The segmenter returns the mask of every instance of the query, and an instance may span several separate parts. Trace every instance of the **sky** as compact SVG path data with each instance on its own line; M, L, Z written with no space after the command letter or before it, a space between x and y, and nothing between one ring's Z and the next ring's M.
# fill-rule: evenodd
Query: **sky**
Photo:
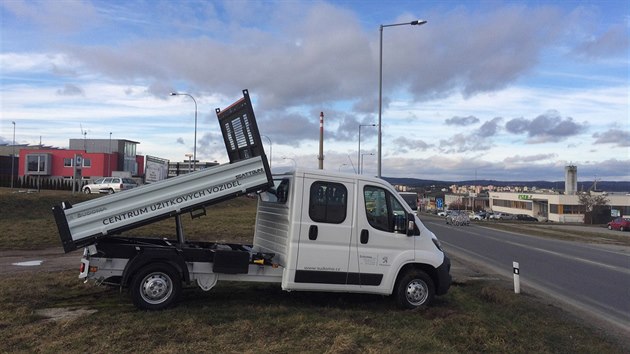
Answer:
M382 37L382 176L456 181L478 179L509 181L564 180L564 165L577 165L579 180L630 181L630 6L628 0L558 1L358 1L256 1L252 0L202 1L134 1L0 0L0 144L12 144L14 126L16 143L67 148L70 139L125 139L139 142L138 153L182 162L194 149L195 104L189 96L169 96L170 92L188 93L197 103L197 160L228 162L214 109L227 107L248 89L268 157L274 171L318 167L320 111L324 113L324 169L354 173L362 159L364 174L377 175L379 97L380 26L426 20L427 24L383 27Z

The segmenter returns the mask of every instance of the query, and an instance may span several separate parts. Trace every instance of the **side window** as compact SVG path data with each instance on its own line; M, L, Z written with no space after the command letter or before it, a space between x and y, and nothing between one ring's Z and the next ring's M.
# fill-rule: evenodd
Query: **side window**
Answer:
M311 185L310 190L309 217L315 222L332 223L338 224L343 222L346 218L347 208L347 190L345 186L339 183L325 182L316 182Z
M364 189L364 198L366 214L367 219L370 225L376 229L388 232L406 233L406 211L398 200L391 193L381 188L367 185Z

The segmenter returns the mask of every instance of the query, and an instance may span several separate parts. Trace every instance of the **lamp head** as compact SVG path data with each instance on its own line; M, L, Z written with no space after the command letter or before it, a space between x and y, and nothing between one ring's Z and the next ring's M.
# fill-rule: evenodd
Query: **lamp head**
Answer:
M170 96L174 96L179 95L175 92L172 92L171 91Z
M427 23L427 21L425 20L416 20L409 23L412 25L422 25Z

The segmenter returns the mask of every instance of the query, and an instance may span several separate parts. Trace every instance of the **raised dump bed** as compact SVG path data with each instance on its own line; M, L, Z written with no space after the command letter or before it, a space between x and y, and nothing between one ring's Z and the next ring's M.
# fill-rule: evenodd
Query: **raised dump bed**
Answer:
M271 173L261 140L248 92L244 89L242 98L224 110L217 109L216 111L230 161L229 163L184 175L73 205L66 201L53 207L53 212L65 253L94 243L100 237L115 234L184 213L202 209L207 206L251 192L265 190L273 185Z

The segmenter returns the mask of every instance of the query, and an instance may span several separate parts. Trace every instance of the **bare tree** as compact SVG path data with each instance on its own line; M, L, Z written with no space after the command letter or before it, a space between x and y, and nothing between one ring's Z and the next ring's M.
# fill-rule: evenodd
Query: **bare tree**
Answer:
M609 200L604 194L600 194L594 195L589 191L579 195L579 201L580 205L584 208L585 214L585 224L588 219L592 225L594 217L593 212L600 207L604 206L608 204Z

